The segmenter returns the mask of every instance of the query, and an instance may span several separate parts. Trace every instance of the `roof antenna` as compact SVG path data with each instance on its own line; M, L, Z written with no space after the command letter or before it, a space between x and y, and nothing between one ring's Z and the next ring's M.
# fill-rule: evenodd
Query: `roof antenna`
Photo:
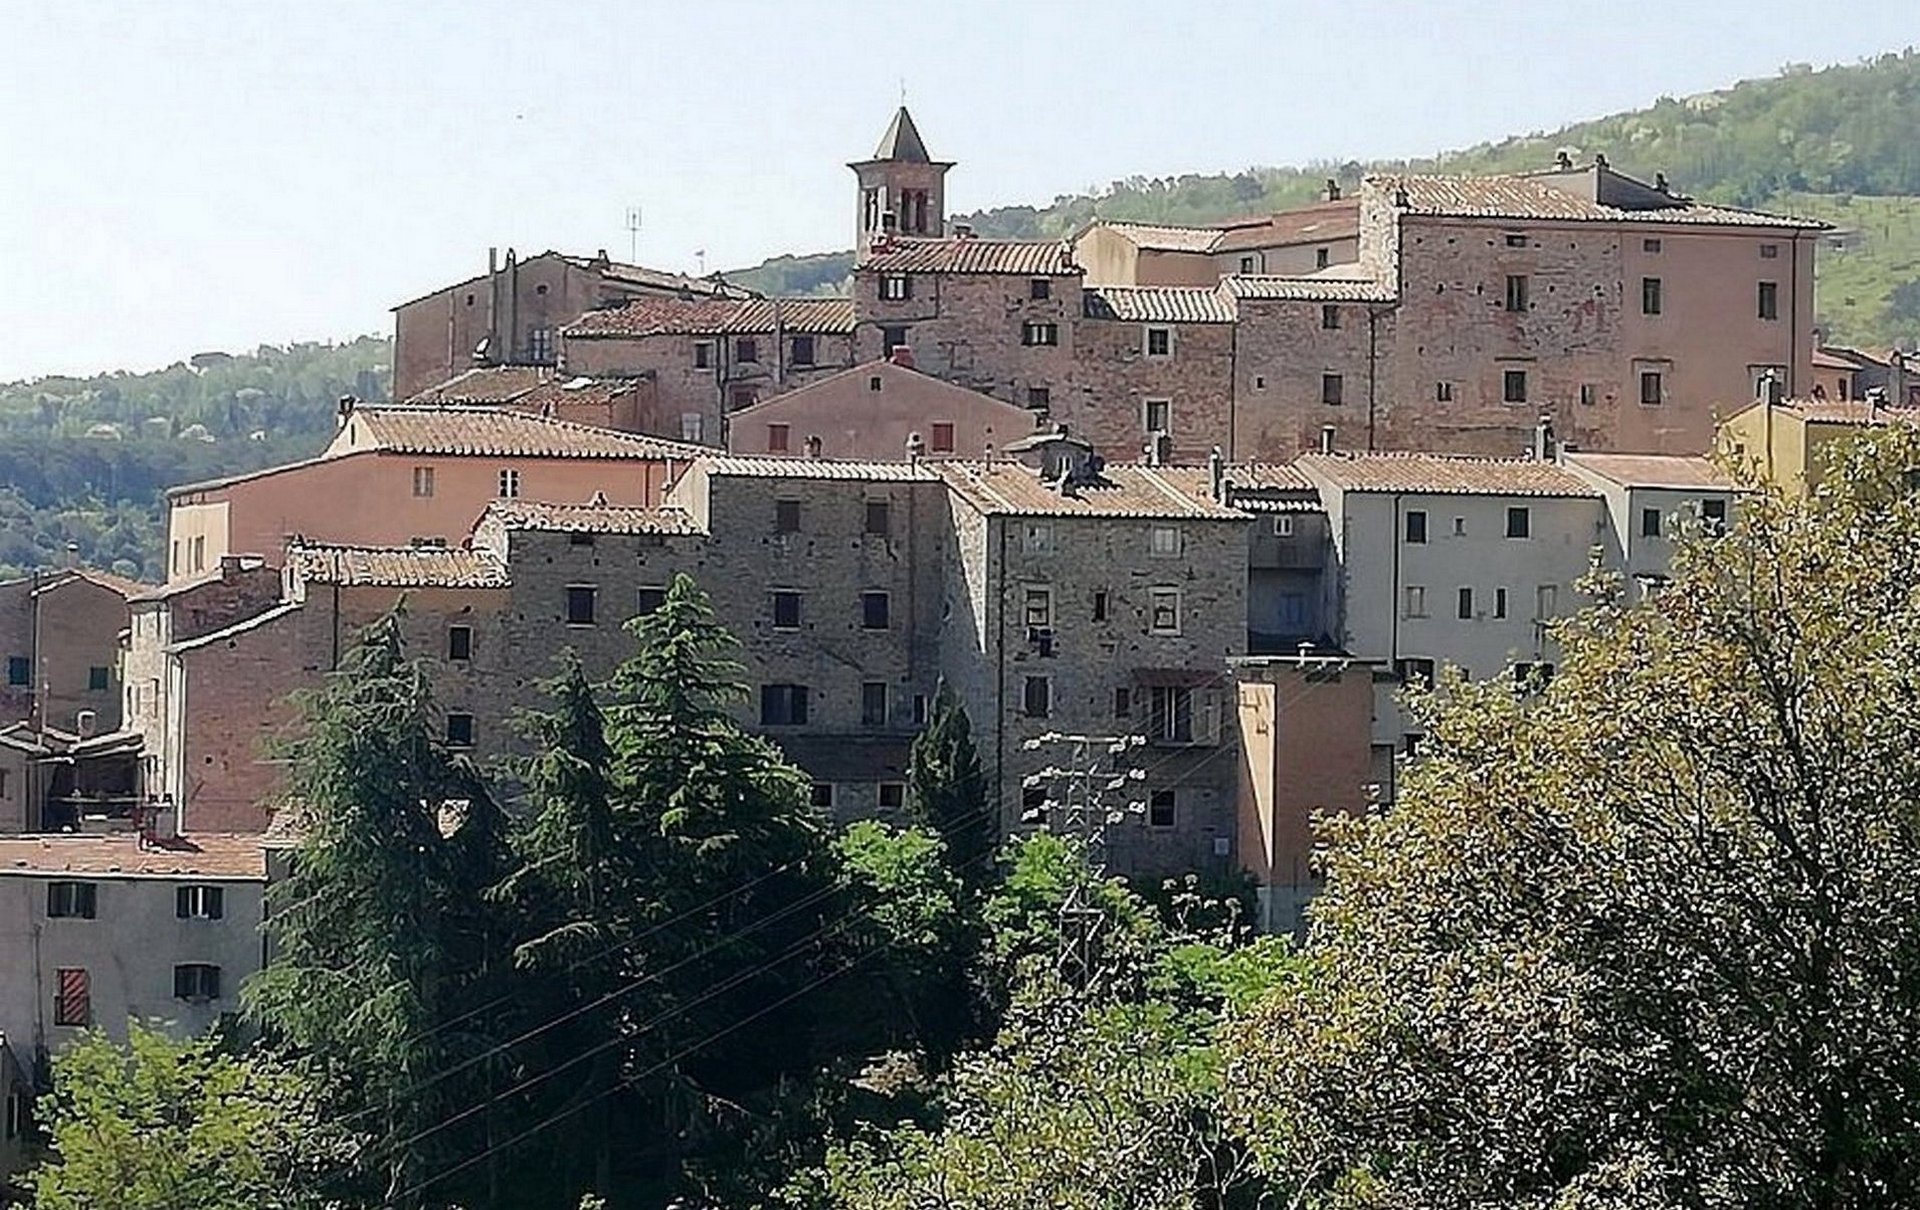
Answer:
M900 107L905 108L907 101L907 84L903 75L899 80L900 102Z
M641 206L629 206L626 211L626 219L625 224L630 236L630 264L638 264L637 246L642 224L643 215Z

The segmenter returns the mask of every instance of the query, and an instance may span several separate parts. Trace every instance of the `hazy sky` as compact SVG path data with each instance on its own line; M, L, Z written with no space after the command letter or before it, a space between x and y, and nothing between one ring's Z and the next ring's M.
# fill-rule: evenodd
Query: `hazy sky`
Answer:
M642 206L641 262L674 269L743 267L775 252L837 249L851 244L851 177L843 163L870 153L904 87L934 155L960 161L949 182L953 210L1046 199L1119 177L1434 152L1771 74L1787 61L1846 62L1915 40L1915 0L1853 0L1842 6L1782 0L1523 0L1422 4L1361 0L1018 2L823 3L800 0L485 2L266 0L0 0L0 264L0 377L165 365L198 350L389 331L391 304L482 270L488 245L627 253L626 208Z

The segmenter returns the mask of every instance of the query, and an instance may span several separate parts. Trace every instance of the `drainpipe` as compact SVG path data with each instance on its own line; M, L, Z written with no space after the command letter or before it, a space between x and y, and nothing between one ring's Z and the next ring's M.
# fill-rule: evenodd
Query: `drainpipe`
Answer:
M1237 457L1237 401L1239 389L1239 381L1237 375L1237 361L1239 324L1236 312L1236 319L1230 326L1229 369L1229 419L1226 456L1230 461Z
M1367 308L1368 325L1367 436L1367 450L1371 453L1376 447L1375 433L1376 413L1377 359L1377 331L1378 309L1370 304Z
M1004 786L1004 759L1007 724L1005 705L1006 671L1004 632L1007 541L1007 517L996 518L989 516L988 523L999 527L998 562L993 607L997 613L994 622L994 660L996 668L994 801L996 805L996 827L1003 822L1005 813Z
M1790 269L1790 313L1789 324L1790 344L1787 368L1787 397L1792 398L1797 394L1799 292L1798 288L1799 264L1798 248L1803 233L1797 230L1791 235L1790 248L1792 262Z
M37 567L31 573L29 587L30 629L30 710L38 736L44 738L46 727L41 661L41 602L40 598L41 572Z

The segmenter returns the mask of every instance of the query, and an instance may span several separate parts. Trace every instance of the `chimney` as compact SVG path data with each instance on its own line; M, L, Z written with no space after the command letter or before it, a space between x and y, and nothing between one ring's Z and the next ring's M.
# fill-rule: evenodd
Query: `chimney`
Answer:
M90 709L83 709L76 712L75 734L80 738L91 738L97 730L97 713Z
M916 464L921 461L925 453L925 443L919 431L912 431L908 436L906 443L906 451L908 463Z
M1324 185L1324 196L1326 202L1333 202L1341 199L1341 190L1337 180L1333 178L1326 178Z
M1320 434L1319 452L1324 455L1329 455L1335 452L1335 445L1336 427L1332 424L1323 424Z
M357 401L353 395L349 394L340 397L337 404L337 428L344 428L356 406Z
M1655 173L1654 187L1657 191L1663 194L1670 194L1670 188L1669 181L1666 174L1662 170Z
M1408 191L1403 182L1396 184L1393 195L1394 205L1398 208L1407 208L1410 204Z
M1573 165L1572 156L1567 149L1562 148L1555 153L1555 168L1562 171L1572 170Z
M913 352L908 345L902 344L893 347L889 353L888 360L893 364L900 367L910 369L916 368Z
M240 574L245 569L242 555L236 553L222 554L219 559L218 569L222 580L228 580Z
M1864 393L1864 399L1868 406L1868 413L1869 419L1876 419L1880 411L1887 406L1888 394L1885 386L1874 386L1866 389Z
M990 473L993 469L995 452L994 444L990 441L984 443L983 450L983 466L985 471Z
M1211 494L1216 503L1226 503L1225 463L1221 448L1216 444L1210 451L1208 460L1209 480Z
M488 275L491 276L498 272L498 253L499 251L497 246L490 246L488 250Z
M822 456L823 443L819 435L809 435L805 440L806 458L819 460Z
M1150 433L1146 451L1148 465L1155 468L1165 466L1171 459L1171 439L1169 434L1162 432Z
M1610 167L1609 162L1604 153L1596 151L1593 157L1593 165L1598 168L1602 169L1606 169Z
M957 239L971 239L975 237L975 230L970 223L955 222L952 227L953 237Z
M1534 426L1532 446L1532 456L1535 461L1544 462L1554 460L1554 444L1552 420L1550 416L1542 415Z

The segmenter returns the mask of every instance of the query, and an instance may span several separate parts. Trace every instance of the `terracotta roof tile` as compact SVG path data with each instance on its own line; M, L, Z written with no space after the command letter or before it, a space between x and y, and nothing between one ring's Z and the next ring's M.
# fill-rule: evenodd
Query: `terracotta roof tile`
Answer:
M1233 274L1222 278L1220 290L1237 300L1266 301L1393 302L1396 296L1391 284L1340 274L1326 274L1302 277L1288 277Z
M1217 253L1308 243L1320 243L1357 238L1359 222L1359 199L1349 198L1216 224L1222 231L1212 250Z
M925 464L902 461L873 461L725 455L702 458L699 463L713 477L789 478L880 481L931 482L939 477Z
M264 845L259 835L206 833L143 845L133 834L97 835L16 835L0 837L0 874L83 874L97 876L222 879L261 881L266 877Z
M1899 423L1920 423L1920 409L1871 403L1864 400L1844 400L1797 399L1784 402L1776 406L1804 422L1813 423L1872 425Z
M1084 291L1084 310L1087 318L1155 323L1230 323L1235 318L1231 300L1222 296L1216 287L1128 286L1087 286Z
M361 448L376 448L390 452L446 456L638 459L689 458L709 451L705 447L575 423L508 408L461 405L409 406L359 406L353 411L351 423L360 425L368 440Z
M1164 225L1118 221L1101 220L1096 224L1133 243L1139 249L1195 253L1210 253L1225 233L1214 228Z
M1038 471L1021 463L995 462L990 469L981 462L941 463L938 470L951 489L983 513L1020 516L1097 516L1140 519L1244 519L1247 514L1214 501L1209 491L1208 472L1205 468L1107 464L1097 482L1078 486L1068 495L1042 479Z
M1312 481L1293 464L1273 463L1243 463L1229 465L1226 469L1227 481L1233 486L1250 490L1313 490Z
M1305 454L1293 464L1313 479L1347 491L1545 497L1597 497L1599 493L1578 476L1554 463L1528 460L1480 458L1419 453L1378 453L1370 454Z
M473 368L418 393L405 402L420 404L443 403L496 403L510 401L551 380L555 374L551 368L539 366L494 366Z
M1697 456L1613 453L1566 452L1561 457L1567 465L1586 470L1597 476L1629 487L1681 490L1730 490L1738 486L1733 479L1707 458Z
M997 241L972 237L931 239L896 237L875 241L857 270L884 273L1002 274L1024 276L1078 275L1080 268L1074 261L1072 247L1061 241Z
M1415 175L1371 177L1367 181L1388 191L1390 197L1404 189L1407 213L1434 217L1514 219L1555 221L1747 226L1788 229L1820 229L1826 224L1777 214L1707 204L1675 196L1671 205L1642 208L1603 204L1576 191L1566 174L1513 174L1468 177Z
M504 529L577 533L638 534L698 534L703 532L693 517L681 509L615 505L599 501L575 504L515 500L495 501L488 506L484 517L497 521Z
M286 568L295 578L310 584L381 587L505 588L509 582L506 568L490 551L443 547L375 547L304 543L295 543L287 549Z
M568 338L625 337L676 335L773 334L777 318L780 331L834 335L854 332L855 314L851 298L810 298L731 300L648 297L589 311L564 329Z

